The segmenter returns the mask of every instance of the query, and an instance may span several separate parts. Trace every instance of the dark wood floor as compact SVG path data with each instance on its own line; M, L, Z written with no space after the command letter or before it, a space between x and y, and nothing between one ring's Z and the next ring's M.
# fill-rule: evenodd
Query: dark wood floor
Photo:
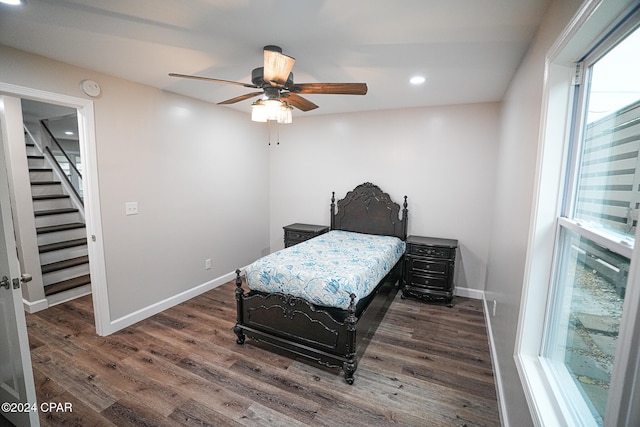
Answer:
M114 426L328 425L373 426L385 425L422 426L500 426L496 395L481 301L457 297L453 308L396 298L362 357L352 387L345 383L341 372L322 368L267 349L249 340L242 346L236 344L232 329L235 317L234 283L229 283L107 337L96 336L90 297L85 297L27 316L27 320L38 402L72 403L73 412L41 414L41 425Z

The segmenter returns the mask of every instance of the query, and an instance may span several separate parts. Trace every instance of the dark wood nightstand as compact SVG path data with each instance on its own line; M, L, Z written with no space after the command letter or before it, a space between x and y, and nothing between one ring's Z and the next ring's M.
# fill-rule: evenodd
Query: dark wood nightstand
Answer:
M286 248L314 237L328 232L330 228L329 226L296 223L284 227L284 244Z
M458 244L458 240L423 237L419 236L409 236L406 240L406 251L404 269L404 277L402 291L402 298L414 297L429 301L445 302L451 304L454 292L454 281L455 259Z

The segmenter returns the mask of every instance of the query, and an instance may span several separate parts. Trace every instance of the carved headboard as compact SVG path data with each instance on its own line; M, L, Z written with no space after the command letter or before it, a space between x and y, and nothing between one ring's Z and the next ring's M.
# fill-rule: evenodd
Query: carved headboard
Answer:
M392 201L389 194L385 193L377 186L368 182L358 186L353 190L348 192L345 197L337 202L337 211L336 213L335 192L332 193L331 206L331 229L379 235L391 235L406 241L408 212L407 205L407 196L404 196L404 202L402 212L402 218L400 218L400 205Z

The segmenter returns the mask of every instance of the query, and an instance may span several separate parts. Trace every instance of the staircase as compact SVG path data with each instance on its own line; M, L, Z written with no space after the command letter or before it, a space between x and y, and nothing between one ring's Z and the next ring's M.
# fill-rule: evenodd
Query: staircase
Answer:
M78 208L74 207L71 198L50 165L50 160L43 155L35 144L27 142L27 155L39 254L46 299L60 299L74 289L75 297L90 292L90 282L88 250L84 217Z

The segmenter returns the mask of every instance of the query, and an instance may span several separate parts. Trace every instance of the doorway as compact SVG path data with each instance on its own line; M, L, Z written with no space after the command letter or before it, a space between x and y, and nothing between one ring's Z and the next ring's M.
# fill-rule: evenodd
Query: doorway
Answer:
M76 110L79 150L83 168L82 189L82 194L84 202L84 217L86 225L87 252L91 279L90 290L92 295L96 333L103 336L110 333L110 322L108 298L106 286L106 278L100 209L94 120L93 107L93 101L4 83L0 83L0 95L18 105L24 100L56 105ZM7 121L12 123L13 132L8 133L10 139L24 143L24 132L20 113L20 123L13 117L6 117ZM3 116L12 114L7 111L2 111Z

